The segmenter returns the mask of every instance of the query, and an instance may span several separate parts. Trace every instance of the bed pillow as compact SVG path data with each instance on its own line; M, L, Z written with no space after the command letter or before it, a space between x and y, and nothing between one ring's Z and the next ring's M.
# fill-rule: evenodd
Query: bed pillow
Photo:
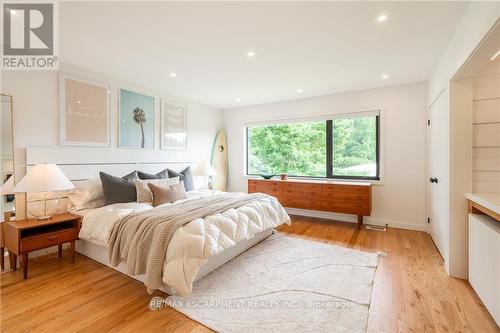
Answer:
M134 179L138 179L138 174L137 170L134 170L134 171L122 177L121 178L126 180L130 182L130 183L134 183L133 182Z
M150 174L139 171L137 172L138 174L138 178L142 180L157 179L164 179L169 178L168 176L167 169L164 170L159 172L155 174Z
M162 204L168 203L172 203L181 199L187 199L185 187L182 181L180 183L170 186L156 185L152 183L148 183L147 185L151 191L153 195L152 207L155 207Z
M137 198L136 188L133 181L131 174L127 175L121 178L113 176L103 172L99 172L103 190L106 205L117 203L135 202ZM137 177L137 173L138 172L134 171L135 174ZM128 179L124 178L124 177L128 177Z
M172 171L174 170L167 169L169 178L179 177L180 181L184 183L185 190L188 191L194 190L193 179L191 171L189 165L188 167L180 172Z
M171 186L180 183L179 177L174 178L158 179L147 179L143 180L139 179L135 179L134 182L136 188L137 196L137 202L142 203L140 202L153 203L153 195L151 191L148 186L149 183L162 186Z
M75 181L72 182L75 188L71 190L68 194L68 211L77 211L87 209L92 209L101 207L105 205L105 201L102 184L100 178L87 179L89 180Z

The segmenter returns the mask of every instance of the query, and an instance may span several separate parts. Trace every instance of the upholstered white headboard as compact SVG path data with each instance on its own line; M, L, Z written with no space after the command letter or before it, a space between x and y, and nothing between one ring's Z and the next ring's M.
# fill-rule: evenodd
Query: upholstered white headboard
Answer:
M36 164L45 163L50 163L57 164L70 180L79 180L98 177L99 170L117 176L122 176L134 170L138 170L149 173L153 173L158 172L168 167L173 170L180 170L193 163L190 161L173 161L167 159L168 152L164 151L152 150L130 149L79 147L28 147L26 150L26 161L28 169Z
M118 177L125 175L135 170L139 170L148 173L156 173L167 168L174 170L179 171L193 164L193 161L177 161L168 159L168 151L148 150L121 148L67 147L28 147L26 150L26 156L27 172L35 165L42 163L50 163L57 164L70 180L83 180L91 178L99 177L99 170ZM64 211L67 204L66 196L55 193L49 196L48 206L49 210L59 212ZM27 196L28 213L37 209L37 206L41 204L43 197L38 194L31 194ZM195 185L199 182L195 178Z

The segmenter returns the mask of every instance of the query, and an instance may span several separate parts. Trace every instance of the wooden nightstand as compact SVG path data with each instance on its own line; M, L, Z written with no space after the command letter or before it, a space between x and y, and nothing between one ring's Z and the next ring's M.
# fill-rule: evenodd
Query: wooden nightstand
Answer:
M74 263L75 240L78 239L81 223L81 217L67 213L63 214L54 215L51 219L39 221L34 219L22 220L10 222L5 222L4 229L5 245L9 252L10 265L13 270L16 270L17 256L22 256L22 262L24 280L27 278L28 262L28 253L34 251L58 245L58 253L60 258L62 255L62 245L69 242L72 254L72 260Z

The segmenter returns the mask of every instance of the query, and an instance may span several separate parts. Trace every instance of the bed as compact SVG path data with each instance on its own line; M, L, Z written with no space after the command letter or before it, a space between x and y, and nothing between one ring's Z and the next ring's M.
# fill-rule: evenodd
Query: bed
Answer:
M290 218L284 209L274 197L267 196L237 208L227 210L220 213L191 221L176 230L168 244L163 267L162 285L158 289L171 295L188 296L191 292L193 282L199 279L272 234L276 227L285 223L290 223ZM158 162L158 152L137 150L134 154L135 161L129 161L131 154L120 149L108 148L77 148L71 147L37 148L29 147L27 151L27 167L40 163L56 163L70 180L80 180L94 177L101 171L117 175L124 174L134 169L154 173L166 167L180 169L193 163L188 161L170 162ZM109 238L113 225L126 216L139 212L152 212L163 205L154 208L148 203L127 202L115 204L93 209L89 209L77 212L82 217L82 228L76 246L77 252L125 274L144 283L146 278L144 274L135 275L128 272L124 261L116 266L109 261ZM188 201L194 203L215 197L221 192L208 190L187 191L187 198L168 205L176 205ZM61 205L65 201L60 199L54 201Z
M288 215L275 198L270 196L238 208L229 210L222 213L194 220L176 230L165 254L165 263L163 267L163 285L159 289L171 295L175 293L185 297L191 293L193 282L207 274L272 234L274 229L281 224L290 223ZM110 234L114 224L122 217L136 212L153 210L162 206L154 207L148 204L131 202L115 204L83 212L82 228L80 232L80 239L76 244L76 251L92 259L111 267L144 283L145 275L132 275L126 270L124 261L114 268L110 261L108 255ZM219 191L188 191L188 199L178 201L170 205L176 205L188 200L196 202L199 198L213 196Z

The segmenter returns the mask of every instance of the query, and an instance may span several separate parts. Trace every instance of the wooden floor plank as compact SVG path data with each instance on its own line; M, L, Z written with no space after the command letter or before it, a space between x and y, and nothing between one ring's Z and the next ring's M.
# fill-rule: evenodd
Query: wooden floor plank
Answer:
M443 266L443 261L428 234L416 231L388 228L385 232L365 229L357 230L354 224L294 216L292 225L279 227L280 232L297 237L365 251L382 253L374 281L367 328L368 332L458 332L499 333L499 329L469 284L465 281L448 277ZM143 284L85 257L77 255L75 264L71 264L67 254L61 259L52 254L30 262L29 280L23 280L21 271L4 271L0 276L0 332L185 332L200 333L211 330L168 307L154 312L148 308L151 297L147 293ZM160 292L156 292L153 296L166 296Z

